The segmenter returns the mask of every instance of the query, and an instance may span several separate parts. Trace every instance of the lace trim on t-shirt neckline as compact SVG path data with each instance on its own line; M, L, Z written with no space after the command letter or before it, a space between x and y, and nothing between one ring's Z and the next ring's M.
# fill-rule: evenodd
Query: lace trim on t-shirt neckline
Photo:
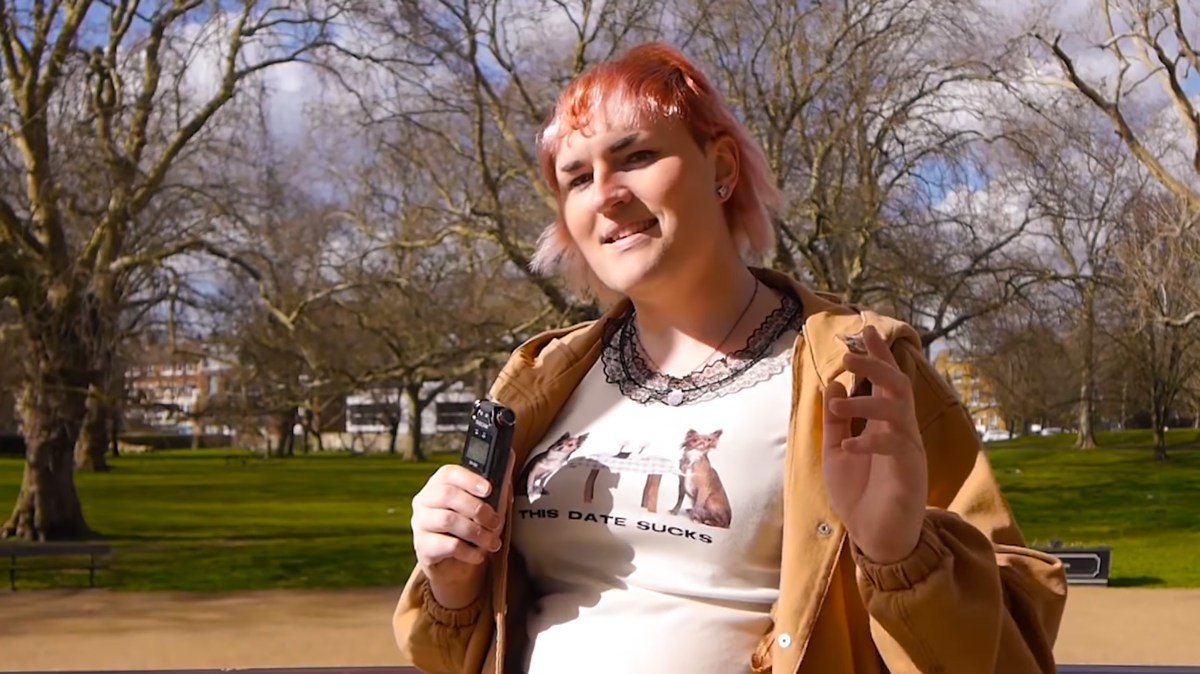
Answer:
M604 348L601 355L607 383L618 385L623 396L642 404L656 402L673 406L702 402L741 391L766 381L786 369L791 361L791 349L770 357L772 349L781 336L789 330L801 331L803 322L803 308L799 300L785 293L781 305L770 313L754 331L743 348L711 362L695 372L679 377L657 372L639 346L635 333L635 311L630 311L610 323L606 331Z

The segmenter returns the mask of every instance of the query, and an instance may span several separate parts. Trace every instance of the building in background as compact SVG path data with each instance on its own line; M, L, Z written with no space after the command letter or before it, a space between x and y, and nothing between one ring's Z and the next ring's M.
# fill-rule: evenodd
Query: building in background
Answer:
M977 431L982 435L1007 434L1008 429L990 384L978 371L969 360L957 356L952 349L948 348L937 354L933 363L935 370L948 381L968 410Z
M123 423L128 430L149 430L187 435L230 434L230 429L224 425L205 418L203 413L209 400L225 391L230 382L230 369L228 365L208 357L178 353L174 349L152 347L139 356L139 362L131 365L125 371L128 398Z
M345 432L350 433L388 433L395 424L399 435L408 435L413 418L412 404L400 388L383 386L356 392L347 397ZM435 435L440 433L465 431L470 418L471 407L475 399L475 391L463 382L456 382L444 387L441 382L427 382L422 388L421 397L426 398L437 390L433 401L421 412L421 429L423 435Z

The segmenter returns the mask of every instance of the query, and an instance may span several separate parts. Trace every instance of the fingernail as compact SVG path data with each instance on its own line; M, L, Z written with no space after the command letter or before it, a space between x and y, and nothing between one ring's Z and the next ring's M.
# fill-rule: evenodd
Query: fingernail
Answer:
M474 488L475 493L481 496L487 496L489 486L487 482L480 482L475 485Z

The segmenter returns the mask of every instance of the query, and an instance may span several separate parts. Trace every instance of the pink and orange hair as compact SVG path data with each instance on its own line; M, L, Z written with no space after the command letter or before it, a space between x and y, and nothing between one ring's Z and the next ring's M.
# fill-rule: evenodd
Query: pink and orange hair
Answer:
M618 58L597 64L577 76L559 95L556 105L538 140L538 157L543 176L561 205L562 194L556 178L555 161L560 142L574 131L585 131L598 114L611 125L636 126L672 118L686 124L701 148L717 138L728 137L735 141L739 173L729 198L724 202L724 214L740 253L746 258L763 257L774 245L772 214L781 200L763 151L744 126L736 118L703 72L676 49L663 43L647 43L631 49ZM561 275L570 290L583 298L613 299L588 266L567 232L560 209L557 218L540 236L531 266L536 273Z

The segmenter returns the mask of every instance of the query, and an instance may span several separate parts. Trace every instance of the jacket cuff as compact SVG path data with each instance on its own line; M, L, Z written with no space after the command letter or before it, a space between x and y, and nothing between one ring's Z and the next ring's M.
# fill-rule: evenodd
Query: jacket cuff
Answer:
M851 543L851 551L856 564L869 583L878 590L887 592L908 590L927 579L950 555L949 549L940 539L934 519L927 514L922 526L921 532L916 548L907 558L894 563L882 564L870 560L857 546Z
M421 578L420 583L420 596L423 609L429 616L434 623L455 629L471 626L477 622L482 612L484 592L479 597L469 605L459 609L450 609L441 605L434 596L427 578Z

